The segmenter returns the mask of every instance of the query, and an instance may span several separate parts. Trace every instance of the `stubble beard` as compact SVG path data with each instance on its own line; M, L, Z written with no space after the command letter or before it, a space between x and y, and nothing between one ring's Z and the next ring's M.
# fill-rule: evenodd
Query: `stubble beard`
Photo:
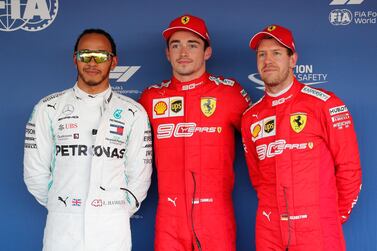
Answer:
M78 70L79 79L81 79L83 83L87 85L88 86L92 87L97 86L104 82L109 75L110 71L110 69L109 68L105 74L101 74L100 79L96 81L97 80L92 80L85 77L85 76L82 72Z
M262 81L264 82L266 86L274 88L272 87L274 87L278 86L287 80L289 76L289 69L287 69L287 70L281 73L278 73L278 75L267 77L261 77Z

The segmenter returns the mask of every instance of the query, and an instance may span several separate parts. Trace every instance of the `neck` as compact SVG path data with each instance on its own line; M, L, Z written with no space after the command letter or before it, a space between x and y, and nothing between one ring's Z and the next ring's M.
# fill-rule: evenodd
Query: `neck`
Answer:
M79 80L77 82L77 86L83 91L89 94L96 94L101 93L105 91L109 88L109 83L107 80L97 85L88 85L88 84L83 82Z
M173 74L174 78L175 78L181 82L188 82L196 79L201 77L205 72L205 68L204 68L201 70L196 72L189 75L183 75L173 71Z
M283 82L274 84L266 84L266 92L270 94L275 95L279 93L291 85L293 81L294 77L293 73L290 73L289 75Z

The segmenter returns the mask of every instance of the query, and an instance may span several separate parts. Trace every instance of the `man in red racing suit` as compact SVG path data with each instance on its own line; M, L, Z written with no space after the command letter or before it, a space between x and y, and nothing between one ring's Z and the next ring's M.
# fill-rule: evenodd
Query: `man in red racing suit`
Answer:
M233 165L235 150L234 129L239 130L242 114L250 103L250 98L242 87L236 81L212 76L205 71L205 61L210 57L209 37L203 20L190 15L185 15L174 20L163 34L168 44L167 55L173 69L173 76L171 80L150 87L142 93L140 102L145 108L149 116L153 130L156 164L158 179L159 200L156 221L155 250L160 251L223 250L229 251L236 250L235 235L236 228L232 202L232 192L234 181Z
M341 224L347 220L357 200L361 185L361 172L357 142L352 119L349 111L342 101L332 93L303 85L296 80L292 70L297 59L293 38L290 31L281 26L271 25L250 40L250 46L257 51L257 60L258 70L266 86L266 93L261 99L244 113L242 120L242 135L250 177L259 199L256 223L256 250L323 251L331 251L346 250Z

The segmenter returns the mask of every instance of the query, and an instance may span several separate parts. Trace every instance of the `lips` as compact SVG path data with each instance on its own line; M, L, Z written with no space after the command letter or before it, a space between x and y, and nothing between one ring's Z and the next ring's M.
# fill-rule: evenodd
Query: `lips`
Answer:
M176 61L180 64L185 64L192 63L192 60L190 59L180 59Z
M96 69L90 68L88 69L84 69L84 72L90 75L95 75L100 74L101 71L100 71Z

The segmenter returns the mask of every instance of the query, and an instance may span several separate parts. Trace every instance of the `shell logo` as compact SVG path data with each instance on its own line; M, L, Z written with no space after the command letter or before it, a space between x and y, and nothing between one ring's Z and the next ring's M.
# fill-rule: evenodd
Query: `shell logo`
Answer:
M155 104L154 109L154 110L157 115L161 115L165 114L165 113L167 109L167 104L165 102L161 101L159 101L159 102Z
M252 132L253 139L254 138L256 138L259 134L261 131L261 127L259 124L255 126Z

